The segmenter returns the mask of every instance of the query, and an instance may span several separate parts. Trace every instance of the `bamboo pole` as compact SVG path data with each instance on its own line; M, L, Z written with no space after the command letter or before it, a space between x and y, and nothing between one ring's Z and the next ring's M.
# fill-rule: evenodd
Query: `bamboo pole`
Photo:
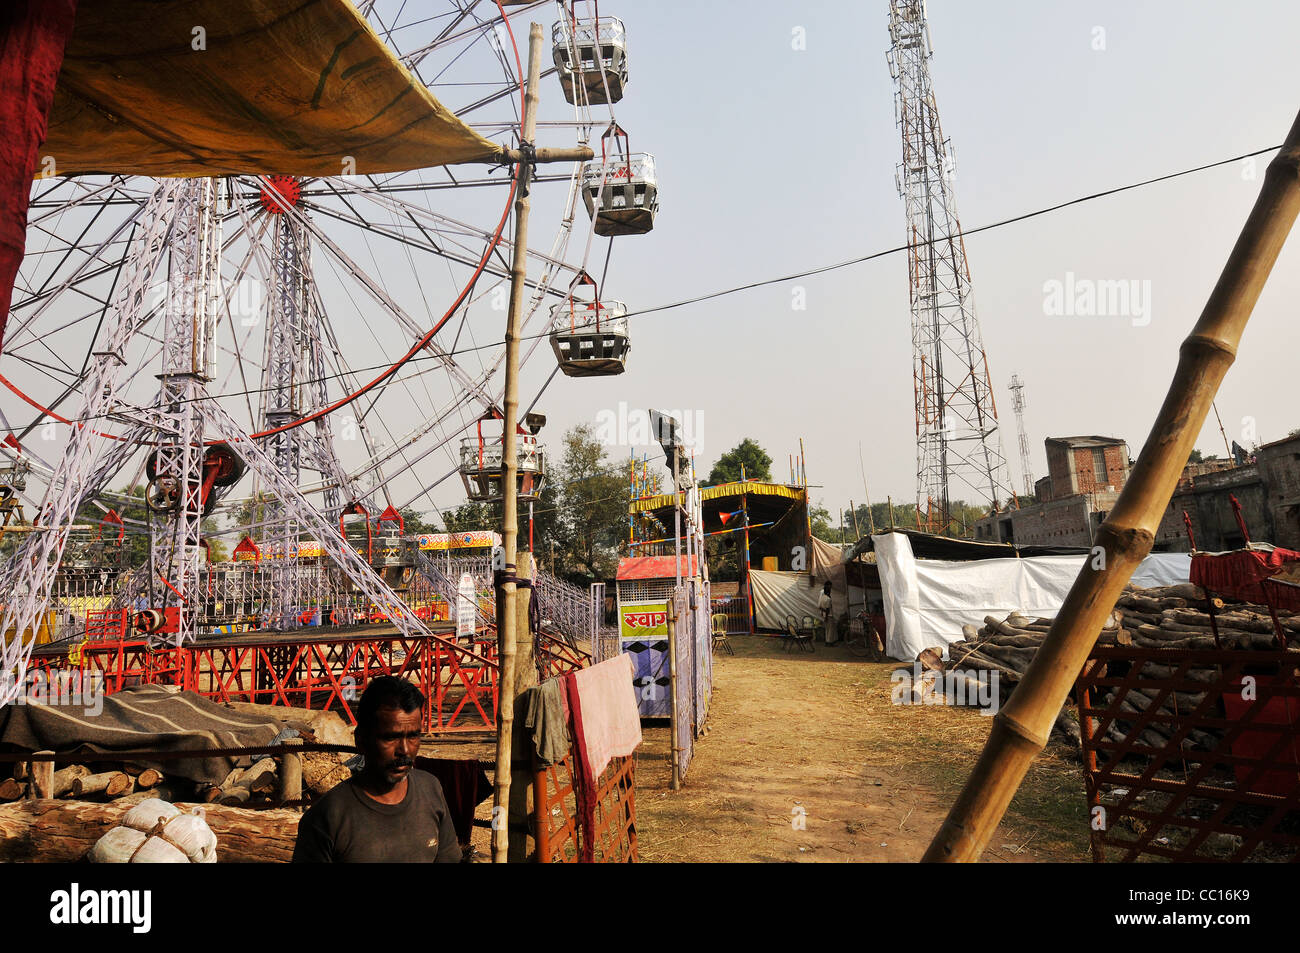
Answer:
M677 631L676 596L679 589L675 589L668 603L667 621L668 639L670 726L670 760L671 770L670 789L675 791L680 789L680 762L681 750L679 746L677 696L678 687L676 665L676 645Z
M1300 119L1298 115L1279 153L1268 165L1261 192L1198 322L1181 347L1178 367L1160 412L1120 498L1098 532L1093 551L1071 589L1047 637L1013 695L996 716L987 744L960 796L922 859L931 862L977 861L1037 753L1044 747L1053 723L1115 602L1137 565L1150 550L1156 530L1222 380L1234 360L1244 327L1300 209Z
M530 206L529 187L533 169L532 161L520 161L516 167L515 233L511 269L511 293L506 335L506 367L503 432L503 543L506 581L501 585L503 609L498 616L499 668L498 693L498 722L492 838L494 863L508 862L508 813L510 801L511 761L515 691L516 618L514 610L516 586L511 575L516 571L518 523L517 506L517 451L519 323L524 304L527 258L527 231ZM539 92L542 27L534 22L530 27L528 73L520 143L526 158L534 140Z

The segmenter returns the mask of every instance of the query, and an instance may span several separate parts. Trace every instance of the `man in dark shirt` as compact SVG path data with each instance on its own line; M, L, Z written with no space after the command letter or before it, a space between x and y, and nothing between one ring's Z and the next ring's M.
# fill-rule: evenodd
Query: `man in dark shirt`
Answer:
M461 852L440 783L434 776L413 768L421 737L422 692L412 683L387 675L369 683L357 707L356 741L366 760L362 772L332 789L305 813L299 825L293 862L460 862Z

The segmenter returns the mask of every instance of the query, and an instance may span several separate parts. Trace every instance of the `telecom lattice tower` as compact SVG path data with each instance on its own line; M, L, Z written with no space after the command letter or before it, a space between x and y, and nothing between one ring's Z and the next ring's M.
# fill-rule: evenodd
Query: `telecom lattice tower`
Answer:
M1028 497L1034 493L1034 483L1030 461L1030 448L1024 420L1025 402L1023 392L1024 384L1019 375L1013 375L1009 384L1013 395L1013 406L1016 416L1021 464L1025 493Z
M932 53L923 0L891 0L889 65L897 86L895 108L902 134L903 158L898 174L898 189L905 202L908 225L910 296L912 319L917 456L917 501L919 529L946 533L952 526L951 503L959 498L995 509L1014 498L1002 447L986 358L973 303L969 271L951 183L953 168L950 145L942 134L928 66Z

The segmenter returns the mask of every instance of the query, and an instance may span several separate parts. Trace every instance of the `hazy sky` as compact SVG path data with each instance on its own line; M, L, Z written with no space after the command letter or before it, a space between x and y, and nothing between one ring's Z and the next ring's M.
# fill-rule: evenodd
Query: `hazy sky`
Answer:
M894 181L901 149L887 60L886 2L768 2L732 3L624 3L600 6L628 25L631 80L618 114L637 147L656 153L663 207L652 234L617 240L606 293L637 309L889 249L904 240L904 211ZM932 77L945 133L955 146L957 207L967 229L1083 195L1281 143L1299 107L1300 65L1290 47L1300 25L1300 7L1286 2L966 2L931 0ZM1089 433L1116 435L1138 454L1172 375L1179 345L1199 313L1261 184L1266 156L1254 168L1237 163L970 237L966 249L1013 481L1022 485L1008 381L1014 372L1024 379L1034 476L1045 475L1044 437ZM624 376L593 381L556 380L544 398L552 443L566 427L619 405L679 408L700 415L702 470L746 435L770 451L779 478L802 436L813 493L831 509L864 498L857 451L861 441L873 501L915 499L915 454L906 258L898 253L870 263L633 320L634 345ZM1295 355L1296 242L1290 243L1279 261L1217 401L1229 438L1250 443L1249 417L1261 443L1282 437L1300 421L1286 394ZM1090 280L1134 280L1150 290L1150 318L1048 316L1043 286L1068 275ZM1224 443L1211 419L1197 446L1222 453ZM806 293L806 311L793 310L797 284ZM799 27L807 49L793 49Z
M901 147L888 66L887 0L722 3L609 0L599 11L622 18L628 30L630 81L616 112L635 149L657 156L662 208L651 234L616 239L603 295L639 310L892 249L906 240L904 209L894 180ZM1278 0L1231 4L1164 0L1064 3L931 0L932 77L945 133L954 144L956 205L967 230L1096 192L1279 144L1295 116L1300 64L1289 45L1300 32L1300 6ZM601 379L555 378L536 407L550 419L542 437L555 457L567 428L650 407L684 412L703 476L722 452L751 436L769 451L779 480L803 438L814 496L832 510L864 498L859 444L872 500L914 501L916 460L906 255L898 252L858 266L632 318L633 344L625 375ZM1044 438L1091 433L1121 437L1138 454L1173 373L1179 344L1199 314L1261 185L1267 156L1131 191L969 237L966 246L1012 481L1022 487L1009 379L1024 378L1033 475L1045 474ZM1296 350L1297 261L1294 241L1283 253L1217 401L1229 437L1246 445L1280 438L1300 423L1287 392ZM338 284L338 265L317 249L315 273L349 368L384 367L409 347L410 335L356 288ZM354 226L317 218L426 328L461 286L448 263L371 247ZM1051 315L1053 283L1133 281L1142 294L1140 314L1089 316ZM458 506L465 494L454 472L453 446L431 455L393 482L394 499L426 509ZM425 376L389 389L371 420L378 439L396 439L441 400L428 363L408 368ZM495 359L504 320L478 288L473 323L438 337L475 373ZM500 214L504 188L420 192L439 212L490 229ZM536 187L529 245L548 250L558 229L566 186L546 182ZM541 145L572 145L571 110L553 76L543 84ZM526 405L556 366L544 342L523 370L521 390ZM49 399L59 388L10 356L4 372ZM474 100L476 86L448 73L438 94L453 104ZM531 16L550 32L555 6L523 12L514 20L521 40ZM1213 418L1197 444L1207 452L1225 452ZM224 364L218 390L233 394L246 385ZM0 404L19 421L32 411L5 395ZM338 442L345 466L356 465L362 447ZM614 433L608 452L626 460L628 436ZM587 215L575 217L575 248L586 242ZM152 399L153 378L143 374L139 400ZM455 426L468 425L478 410L460 409ZM590 264L603 264L604 242L595 243ZM49 460L59 448L32 443Z

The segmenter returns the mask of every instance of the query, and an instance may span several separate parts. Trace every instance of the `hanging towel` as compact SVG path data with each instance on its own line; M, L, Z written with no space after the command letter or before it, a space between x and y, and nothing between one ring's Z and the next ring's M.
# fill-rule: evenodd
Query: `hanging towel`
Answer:
M593 779L598 778L613 758L631 755L642 741L640 718L633 681L634 673L631 655L624 653L597 665L574 672L572 678L581 706L583 742Z

